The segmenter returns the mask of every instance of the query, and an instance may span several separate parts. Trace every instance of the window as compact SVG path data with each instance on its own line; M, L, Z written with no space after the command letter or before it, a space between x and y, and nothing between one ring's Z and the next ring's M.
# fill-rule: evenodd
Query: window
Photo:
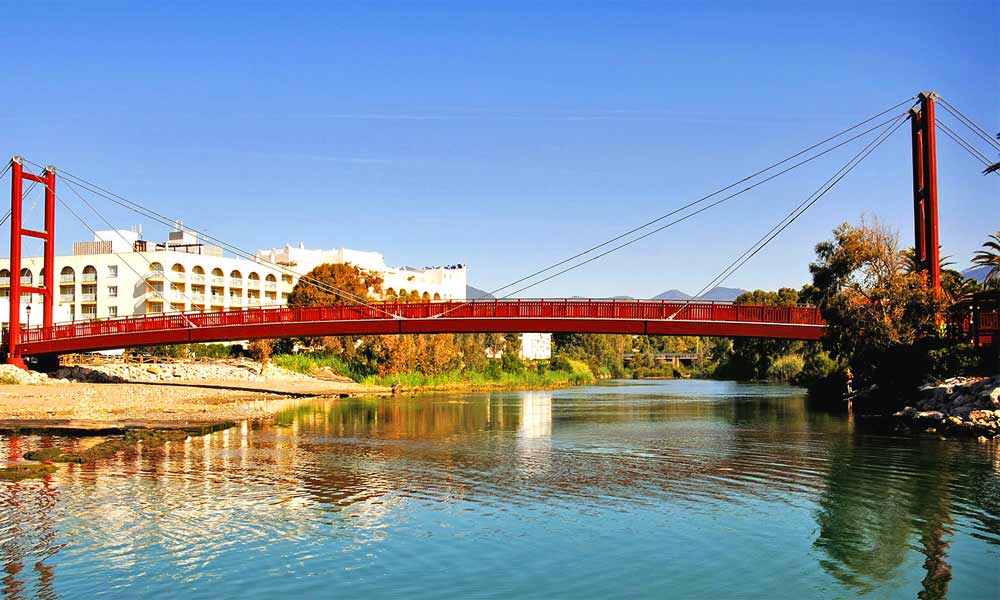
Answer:
M118 295L118 287L116 286L109 286L108 289L108 296L112 298L116 298Z
M108 309L108 316L111 317L117 317L118 315L117 306L109 306Z
M118 266L116 265L109 265L108 268L108 277L111 278L117 278L118 274Z

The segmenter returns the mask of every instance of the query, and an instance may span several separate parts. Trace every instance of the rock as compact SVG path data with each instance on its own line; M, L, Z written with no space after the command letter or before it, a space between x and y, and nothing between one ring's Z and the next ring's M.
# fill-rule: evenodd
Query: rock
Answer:
M926 420L941 421L946 417L942 412L938 411L922 411L915 414L916 419Z
M968 413L968 418L971 422L979 424L987 424L996 420L996 416L993 411L987 410L975 410Z
M962 406L959 406L948 411L953 415L966 416L975 409L971 406L966 405Z

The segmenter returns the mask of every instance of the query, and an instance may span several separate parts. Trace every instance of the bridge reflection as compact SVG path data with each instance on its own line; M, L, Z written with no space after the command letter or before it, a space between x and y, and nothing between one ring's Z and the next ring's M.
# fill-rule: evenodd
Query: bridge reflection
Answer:
M131 581L153 554L170 564L180 580L199 580L202 566L233 547L302 538L361 548L384 543L386 532L411 518L415 507L458 507L487 514L519 507L545 506L552 510L636 510L652 506L733 515L748 505L806 507L817 525L812 543L821 569L849 588L865 594L894 578L910 557L912 539L924 560L923 597L944 597L951 579L949 540L959 519L972 520L976 536L1000 542L999 508L988 493L969 493L1000 475L1000 456L985 462L960 448L919 440L909 449L883 437L856 433L842 417L809 411L801 397L734 396L727 402L647 396L638 387L601 389L581 399L573 391L439 396L415 399L352 399L300 403L281 413L275 423L243 426L152 451L124 454L97 465L66 465L47 481L2 485L3 597L55 597L57 574L79 568L84 555L98 557L109 579ZM29 437L6 449L10 456L41 445L81 445L95 442Z

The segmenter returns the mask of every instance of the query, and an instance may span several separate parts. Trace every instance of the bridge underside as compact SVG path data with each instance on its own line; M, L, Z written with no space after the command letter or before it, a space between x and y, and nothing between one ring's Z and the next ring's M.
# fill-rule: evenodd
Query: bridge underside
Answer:
M591 333L682 336L757 337L794 340L820 340L825 332L825 325L722 321L568 318L443 318L424 319L327 320L170 328L141 331L114 331L96 324L100 330L91 335L23 342L19 346L21 356L83 352L142 346L230 341L265 338L450 333Z

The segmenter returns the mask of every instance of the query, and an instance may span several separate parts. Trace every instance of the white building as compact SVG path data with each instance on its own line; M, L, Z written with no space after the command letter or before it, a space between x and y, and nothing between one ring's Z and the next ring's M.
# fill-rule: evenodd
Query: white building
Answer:
M388 299L409 294L416 291L424 301L466 300L467 271L464 264L418 268L404 267L398 268L386 266L382 253L353 250L344 248L324 250L304 248L301 243L297 248L287 244L283 247L257 251L257 258L267 262L288 266L301 273L307 273L320 264L350 263L363 269L378 273L383 277L383 298Z
M415 291L428 300L465 299L466 270L463 266L416 269L398 269L385 266L381 254L349 250L327 251L287 247L282 251L260 251L256 260L223 256L222 248L201 242L195 233L179 229L171 232L166 242L154 243L141 240L141 232L125 230L97 231L93 241L74 243L73 254L55 256L58 281L54 317L55 322L182 311L211 311L284 305L300 275L325 262L349 262L382 273L388 289ZM45 276L42 257L24 257L22 261L21 282L28 285L42 286ZM43 298L38 294L22 293L22 323L41 324ZM9 257L0 260L0 323L8 320L10 285Z
M345 249L323 250L288 246L258 251L254 260L224 256L221 247L202 243L197 234L178 227L164 243L153 243L142 240L141 230L119 230L97 231L92 241L74 243L72 255L55 256L58 281L54 311L55 322L184 311L211 311L280 306L285 304L300 275L324 263L350 263L383 276L383 299L416 292L424 301L466 300L467 268L463 265L416 268L387 266L381 253ZM551 358L551 334L522 333L521 357L531 360ZM41 295L23 292L21 307L21 324L41 324L44 309ZM23 257L20 281L26 285L42 286L45 278L42 257ZM10 258L0 258L0 323L6 323L9 315Z
M521 358L528 360L547 360L551 358L552 352L552 333L523 333L521 336Z

